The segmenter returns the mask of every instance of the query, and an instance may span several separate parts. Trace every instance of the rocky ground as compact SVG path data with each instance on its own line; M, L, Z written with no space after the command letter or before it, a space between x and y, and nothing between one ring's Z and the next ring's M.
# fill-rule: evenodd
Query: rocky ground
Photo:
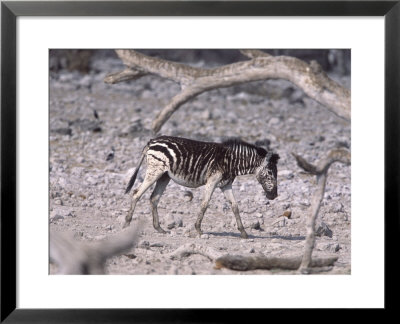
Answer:
M147 191L137 205L134 216L147 219L137 247L130 252L107 260L106 272L110 274L291 274L295 271L257 270L243 272L216 268L206 257L197 254L174 260L168 256L184 244L193 243L227 254L282 256L300 255L304 246L306 218L310 211L310 203L316 187L315 177L302 172L291 153L297 153L312 163L325 156L333 147L351 148L350 125L310 99L288 82L279 79L249 83L229 88L209 91L182 106L161 129L162 134L186 137L199 140L220 141L230 137L238 137L252 143L264 140L270 141L270 147L280 155L278 167L279 198L268 202L254 176L239 176L232 186L249 239L241 239L230 207L220 191L215 191L202 224L204 235L200 238L194 235L194 226L203 188L189 189L170 182L159 204L161 227L171 230L169 234L158 234L152 227L149 200L151 189ZM91 59L89 73L63 70L50 72L50 184L50 227L56 231L71 231L78 241L96 241L119 235L122 223L130 204L130 196L123 194L129 179L138 163L142 148L153 135L150 129L151 123L157 113L180 89L174 82L154 76L147 76L135 81L109 85L103 82L105 75L123 69L120 59L110 56ZM332 270L324 274L351 274L351 167L335 163L330 169L325 195L317 222L319 233L313 255L322 257L336 254L339 258ZM331 76L350 88L350 77ZM143 163L136 185L143 179L145 168ZM57 273L56 265L51 264L49 273Z

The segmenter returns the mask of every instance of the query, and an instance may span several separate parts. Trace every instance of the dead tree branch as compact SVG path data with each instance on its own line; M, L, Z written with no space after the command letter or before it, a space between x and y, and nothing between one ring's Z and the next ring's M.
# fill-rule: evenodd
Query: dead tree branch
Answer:
M138 224L127 230L123 233L110 239L107 239L100 242L81 242L74 239L72 233L58 232L50 229L50 259L55 262L58 266L60 274L105 274L104 266L107 259L114 256L118 255L130 250L137 242L139 237L139 233L142 227L142 223L138 221Z
M198 254L204 256L210 260L211 261L213 261L217 259L223 255L219 252L211 248L197 244L193 243L187 243L176 250L169 254L169 258L175 260L180 260L184 258L194 254Z
M216 268L226 268L239 271L244 271L260 269L265 269L269 270L273 269L294 270L298 269L302 261L302 256L290 257L277 257L255 256L231 255L226 255L216 259ZM317 268L328 267L333 265L338 258L337 255L333 257L325 258L317 258L313 259L311 263L311 267Z
M111 84L136 79L148 74L155 74L178 83L181 87L181 92L175 96L158 114L152 124L153 131L157 133L163 125L177 109L189 100L204 92L214 89L228 87L246 82L270 79L286 79L301 89L311 98L317 101L340 117L350 121L350 91L329 78L318 63L313 61L309 64L297 58L286 56L280 56L274 57L259 50L242 50L241 52L251 60L248 60L210 69L199 68L148 56L132 50L116 50L117 54L128 68L124 71L108 75L104 81Z
M181 260L184 258L194 254L198 254L208 258L211 262L215 262L215 268L218 269L225 268L238 271L246 271L258 269L273 269L294 270L298 269L302 261L302 256L288 257L269 257L262 255L255 256L253 255L235 255L225 254L209 247L193 243L189 243L180 247L176 250L169 254L169 258L175 260ZM335 256L334 257L322 258L316 258L312 260L311 267L313 267L313 272L330 270L330 268L339 257Z
M292 153L296 159L298 164L301 168L317 177L317 185L318 187L312 199L311 211L307 220L306 229L307 227L307 235L304 250L303 258L300 266L299 271L303 273L308 273L313 261L311 257L315 244L315 225L318 214L324 195L327 177L328 169L334 162L338 162L349 165L351 161L351 155L349 151L344 149L336 149L331 151L328 155L317 163L317 165L313 165L309 163L303 158L293 153Z

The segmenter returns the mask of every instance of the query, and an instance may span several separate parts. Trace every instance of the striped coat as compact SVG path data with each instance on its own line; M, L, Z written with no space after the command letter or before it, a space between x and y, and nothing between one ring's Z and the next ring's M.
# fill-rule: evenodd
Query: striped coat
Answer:
M194 188L205 185L206 189L203 201L196 225L196 228L201 235L200 225L206 208L213 191L217 187L221 188L232 205L242 237L247 237L243 228L237 208L237 204L234 200L231 186L236 176L247 174L256 174L257 179L263 187L269 199L274 199L277 195L277 170L276 166L279 156L260 147L238 140L230 140L222 143L204 142L184 138L165 136L161 136L149 141L143 150L141 160L126 189L127 194L134 185L139 168L146 156L147 166L145 179L140 187L134 191L131 209L126 219L125 226L129 225L136 203L143 193L157 180L157 184L152 195L153 226L160 232L166 232L159 227L157 208L158 201L170 179L183 186Z

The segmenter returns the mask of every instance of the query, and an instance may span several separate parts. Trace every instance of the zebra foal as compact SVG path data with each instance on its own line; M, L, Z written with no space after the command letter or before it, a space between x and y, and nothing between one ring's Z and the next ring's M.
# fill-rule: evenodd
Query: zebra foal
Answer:
M147 161L147 169L143 183L133 191L131 206L125 220L124 227L129 226L137 202L147 189L156 181L156 185L150 198L154 228L161 233L167 233L160 227L157 209L158 203L170 179L183 186L194 188L205 185L204 195L195 225L196 231L201 235L201 223L213 192L216 187L220 188L231 205L242 238L248 237L240 218L238 206L232 192L232 183L237 175L255 174L258 181L262 186L268 199L275 199L277 195L277 163L280 155L242 141L232 140L221 143L203 142L182 138L166 136L160 136L149 141L143 150L139 164L130 180L125 193L129 193L134 184L140 167L145 157Z

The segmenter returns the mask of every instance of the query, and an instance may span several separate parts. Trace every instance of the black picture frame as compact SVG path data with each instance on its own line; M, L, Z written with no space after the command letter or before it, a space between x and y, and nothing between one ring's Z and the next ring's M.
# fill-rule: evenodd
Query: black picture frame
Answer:
M218 309L211 311L188 309L16 309L16 207L16 142L17 128L16 121L16 19L20 16L384 16L385 24L385 197L385 310L396 308L395 300L390 297L399 281L392 264L398 253L394 244L390 240L399 235L399 161L400 149L399 145L400 71L400 0L394 1L155 1L114 2L110 1L79 2L37 1L21 2L5 1L1 3L1 322L8 323L80 323L99 322L103 323L154 322L194 323L201 322L230 322L242 315L244 310ZM262 310L251 310L252 314L249 319L259 317Z

